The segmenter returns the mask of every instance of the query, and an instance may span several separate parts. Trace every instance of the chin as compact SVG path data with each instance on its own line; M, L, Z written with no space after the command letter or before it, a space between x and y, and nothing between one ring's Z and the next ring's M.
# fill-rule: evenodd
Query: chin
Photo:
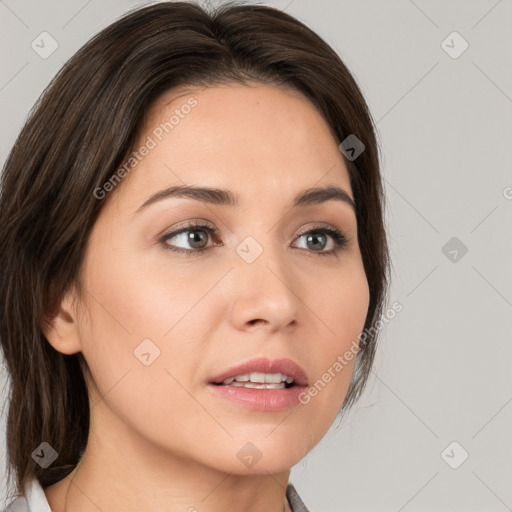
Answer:
M258 475L277 474L290 471L293 466L299 462L301 458L297 459L286 454L282 456L275 454L263 454L259 460L257 454L251 462L245 454L246 462L240 461L236 455L234 459L232 457L226 458L224 456L222 462L214 465L215 469L220 470L226 473L233 474L241 476L246 475Z
M231 452L234 456L226 461L229 467L229 471L238 474L256 474L277 473L288 471L303 459L316 443L316 436L306 433L303 425L286 425L286 420L281 424L274 424L263 427L260 425L248 427L244 426L244 432L237 435L233 439Z

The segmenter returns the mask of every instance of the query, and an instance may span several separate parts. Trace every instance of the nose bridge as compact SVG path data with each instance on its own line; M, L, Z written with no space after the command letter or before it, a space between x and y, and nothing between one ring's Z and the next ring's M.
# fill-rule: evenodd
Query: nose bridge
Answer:
M273 231L264 234L263 229L257 234L247 236L236 246L237 260L237 267L241 273L248 272L251 280L256 277L263 284L269 285L268 281L278 280L280 286L285 286L287 278L286 262L284 261L286 256L284 248L277 242L273 238ZM281 278L277 280L276 273Z
M258 234L246 236L236 247L235 268L235 288L234 303L235 321L240 324L253 323L258 320L278 326L285 326L296 319L300 305L296 290L297 280L292 274L292 268L286 263L286 249L273 239L273 231L265 233L263 229Z

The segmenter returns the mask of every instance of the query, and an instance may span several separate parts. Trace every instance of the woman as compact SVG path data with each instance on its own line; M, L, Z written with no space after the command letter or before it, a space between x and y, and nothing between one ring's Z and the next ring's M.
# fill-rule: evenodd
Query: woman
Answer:
M377 147L372 120L361 92L339 57L321 38L291 16L270 7L227 4L210 14L194 3L166 2L134 10L95 36L64 67L48 87L22 131L4 166L0 209L2 314L0 337L11 381L7 430L8 464L17 489L9 510L68 511L218 511L227 509L274 512L308 510L289 481L290 470L321 440L336 417L342 415L360 397L370 371L376 347L377 330L372 327L381 315L387 290L388 254L383 219L383 199Z

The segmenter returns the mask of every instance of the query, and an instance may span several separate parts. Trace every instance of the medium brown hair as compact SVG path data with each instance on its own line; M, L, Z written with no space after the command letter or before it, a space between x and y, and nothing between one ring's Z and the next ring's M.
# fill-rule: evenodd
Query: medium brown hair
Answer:
M9 480L15 472L16 493L23 493L24 484L35 475L43 488L60 480L73 470L86 447L89 429L89 401L83 372L87 367L82 354L65 355L55 350L44 336L42 327L51 319L65 293L73 287L80 290L79 278L88 236L106 200L99 201L92 193L114 174L136 143L147 110L163 92L182 85L211 86L223 84L256 82L289 87L301 92L316 106L339 143L352 133L366 145L364 151L353 161L344 156L355 201L359 244L371 297L364 329L369 329L382 313L388 282L388 252L383 217L384 202L374 124L362 94L349 70L329 45L297 19L272 7L227 3L210 12L191 2L163 2L131 11L93 37L64 66L40 97L7 158L1 179L0 214L0 289L3 295L0 310L0 337L11 386L8 398L7 443ZM369 375L376 350L376 331L361 342L352 379L340 413L350 407L361 394ZM56 460L45 470L35 462L31 454L44 440L59 454Z

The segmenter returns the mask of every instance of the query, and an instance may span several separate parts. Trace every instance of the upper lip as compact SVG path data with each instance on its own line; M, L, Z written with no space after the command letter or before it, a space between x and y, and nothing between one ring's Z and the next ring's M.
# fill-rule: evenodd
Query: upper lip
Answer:
M271 360L267 358L259 357L232 367L225 371L217 375L211 379L211 383L220 384L225 380L232 377L253 372L270 373L279 373L293 378L296 385L307 386L308 381L306 373L298 364L291 360L286 358L275 359Z

